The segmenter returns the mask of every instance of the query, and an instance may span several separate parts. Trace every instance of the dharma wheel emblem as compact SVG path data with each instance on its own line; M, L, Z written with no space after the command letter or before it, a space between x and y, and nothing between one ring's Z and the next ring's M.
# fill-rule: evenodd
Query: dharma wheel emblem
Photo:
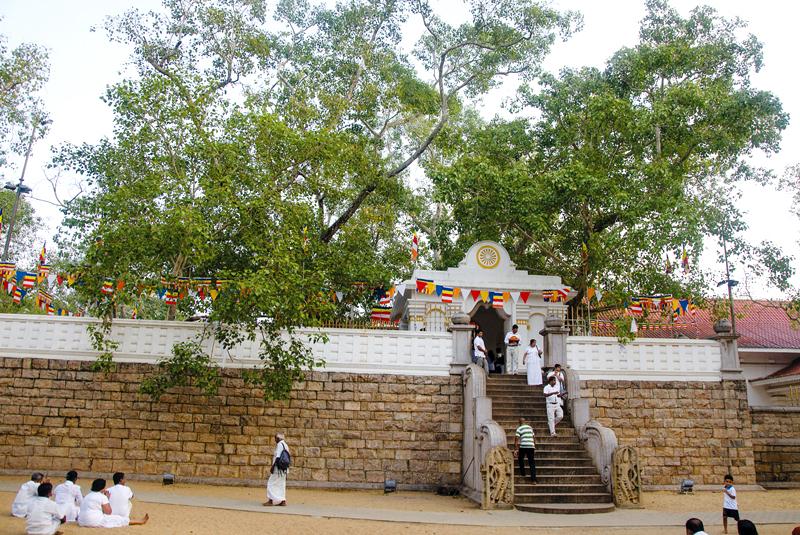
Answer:
M481 247L477 250L476 257L479 266L485 269L492 269L497 267L500 261L500 252L493 246L486 245Z

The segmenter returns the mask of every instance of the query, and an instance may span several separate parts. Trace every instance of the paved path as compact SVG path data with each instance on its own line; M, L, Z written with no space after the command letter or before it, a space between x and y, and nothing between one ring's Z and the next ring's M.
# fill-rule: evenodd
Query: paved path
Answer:
M483 511L478 509L471 509L460 512L434 512L350 507L320 506L305 504L291 504L286 507L266 507L251 501L198 496L187 496L169 492L137 491L136 498L138 502L245 511L269 514L283 514L325 518L338 518L394 522L498 527L541 527L547 525L557 527L629 527L683 526L687 518L698 517L707 525L721 525L721 511L674 513L645 510L618 510L611 513L583 515L559 515L528 513L512 510ZM800 525L800 511L747 512L741 516L758 524L785 524ZM17 492L18 485L0 481L0 491Z

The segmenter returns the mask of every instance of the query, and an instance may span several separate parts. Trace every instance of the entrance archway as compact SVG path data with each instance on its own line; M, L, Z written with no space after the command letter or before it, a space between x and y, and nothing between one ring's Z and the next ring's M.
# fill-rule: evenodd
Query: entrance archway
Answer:
M506 322L509 317L502 309L497 309L492 307L487 303L477 303L470 315L472 322L478 326L484 331L484 341L487 351L492 351L497 354L498 347L502 353L503 344L506 330Z

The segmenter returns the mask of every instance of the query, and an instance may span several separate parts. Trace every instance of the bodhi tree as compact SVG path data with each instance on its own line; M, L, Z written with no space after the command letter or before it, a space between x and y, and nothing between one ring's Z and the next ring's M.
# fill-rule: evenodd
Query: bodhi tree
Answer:
M425 1L344 2L330 8L299 1L280 1L270 22L266 2L255 0L164 1L165 13L130 12L107 23L112 38L133 46L137 75L112 85L105 98L115 114L114 136L94 144L61 147L54 164L86 177L89 191L66 206L65 239L83 283L75 286L97 313L110 320L122 303L130 305L165 279L167 287L187 277L207 277L224 282L214 300L186 295L169 314L170 319L204 312L223 346L232 347L244 336L259 341L262 365L245 376L268 397L285 397L304 371L317 365L297 327L312 327L358 301L335 305L332 292L357 282L370 288L387 283L408 266L408 229L404 229L404 207L413 202L402 176L434 141L464 98L482 94L508 72L533 74L558 31L568 33L575 16L556 13L533 2L473 1L467 23L447 25ZM219 383L218 371L197 344L177 346L173 357L160 363L160 372L145 383L145 391L158 396L173 385L199 384L212 394ZM425 29L415 49L416 63L398 49L412 19ZM114 282L113 296L99 294L106 278Z
M734 252L756 258L759 253L777 260L773 267L786 267L774 246L750 247L738 237L745 226L735 205L737 181L763 178L765 173L746 164L752 151L774 152L788 119L775 95L751 87L750 75L761 67L761 44L751 35L741 38L742 22L721 18L709 7L698 7L684 19L664 1L649 0L638 45L618 51L602 70L592 68L566 69L558 75L543 76L538 91L529 85L520 92L517 109L533 112L533 120L499 121L456 129L444 139L452 147L446 158L428 165L437 197L450 206L458 232L457 250L478 237L498 239L508 247L518 265L539 272L555 273L579 292L571 304L578 304L589 287L599 286L620 296L638 292L701 292L708 284L695 265L687 276L678 277L680 256L685 247L692 260L697 258L706 238L724 235L735 242ZM670 258L675 270L667 274L666 260Z

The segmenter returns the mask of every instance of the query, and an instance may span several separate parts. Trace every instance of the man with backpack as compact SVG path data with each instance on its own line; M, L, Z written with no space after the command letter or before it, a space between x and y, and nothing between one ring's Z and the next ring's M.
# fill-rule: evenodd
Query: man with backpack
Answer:
M262 505L269 506L273 505L282 506L286 506L286 484L288 469L291 464L291 456L283 434L279 433L275 435L276 446L270 471L270 476L267 483L267 494L268 500Z

